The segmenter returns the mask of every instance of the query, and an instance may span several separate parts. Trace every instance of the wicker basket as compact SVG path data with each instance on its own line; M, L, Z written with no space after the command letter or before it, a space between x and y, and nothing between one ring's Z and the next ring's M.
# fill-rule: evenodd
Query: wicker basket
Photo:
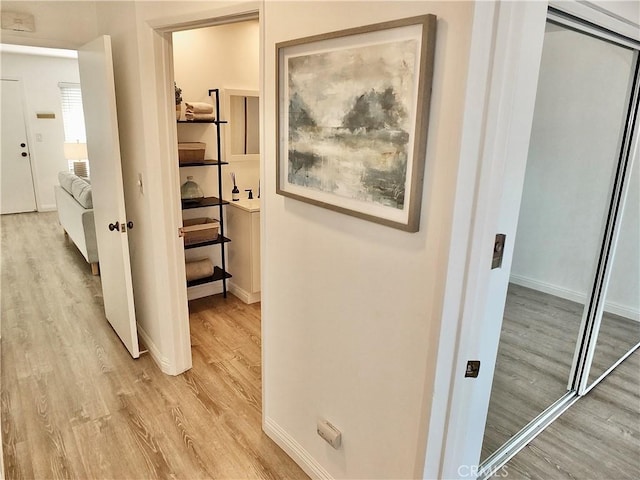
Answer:
M218 220L207 218L197 218L193 219L187 219L183 221L184 245L191 245L216 240L218 237L219 224Z
M202 142L179 142L178 144L179 162L182 163L199 162L204 160L205 154L206 144Z

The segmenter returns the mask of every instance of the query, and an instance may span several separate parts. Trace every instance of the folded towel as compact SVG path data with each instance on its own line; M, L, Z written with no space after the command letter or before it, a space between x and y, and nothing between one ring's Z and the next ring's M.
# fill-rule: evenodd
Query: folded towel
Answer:
M189 121L211 121L215 120L215 115L212 113L206 113L208 114L200 113L191 113L187 112L185 115L185 119Z
M210 259L206 258L201 260L186 262L186 279L189 281L210 277L213 275L214 268L213 264Z
M192 113L200 113L204 114L213 113L213 105L208 103L202 102L185 102L186 111Z

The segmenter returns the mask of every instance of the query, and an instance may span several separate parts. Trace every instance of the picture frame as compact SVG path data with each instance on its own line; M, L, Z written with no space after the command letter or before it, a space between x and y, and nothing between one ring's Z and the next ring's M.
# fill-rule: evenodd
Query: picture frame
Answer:
M277 178L276 192L280 195L409 232L419 231L436 32L436 17L429 14L281 42L276 45L276 119L278 143L276 160Z

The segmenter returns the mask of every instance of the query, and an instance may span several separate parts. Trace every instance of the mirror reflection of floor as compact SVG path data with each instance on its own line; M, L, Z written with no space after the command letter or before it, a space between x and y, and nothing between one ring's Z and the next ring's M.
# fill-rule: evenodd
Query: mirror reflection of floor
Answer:
M640 476L640 350L636 350L597 386L565 412L513 458L492 478L499 479L562 480L590 479L597 480L637 480Z
M482 450L481 459L485 459L528 423L567 392L567 384L582 315L583 305L548 294L510 283L507 299ZM632 320L609 314L604 315L592 370L600 374L608 368L624 353L640 340L640 325Z

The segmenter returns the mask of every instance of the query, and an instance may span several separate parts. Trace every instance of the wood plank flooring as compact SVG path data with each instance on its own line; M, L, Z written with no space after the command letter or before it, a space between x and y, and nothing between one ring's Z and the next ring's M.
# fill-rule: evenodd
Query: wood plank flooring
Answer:
M597 386L570 408L506 464L505 472L508 479L555 480L637 480L640 476L640 351L636 351Z
M509 289L482 452L483 459L492 453L514 434L565 393L582 313L582 305L513 284ZM570 409L551 427L544 432L510 462L517 478L640 478L640 371L638 367L640 352L636 352L604 381ZM635 322L612 315L605 315L594 359L594 370L601 373L640 339L640 326ZM604 452L590 451L592 442L604 448ZM614 463L627 472L626 477L609 464ZM575 475L579 472L587 472L586 476ZM605 457L594 456L601 452Z
M190 303L190 323L193 349L193 369L175 378L162 374L148 354L133 361L103 316L100 282L73 244L66 244L55 213L2 215L1 228L1 364L2 382L0 401L6 479L59 478L128 479L152 478L307 479L304 473L261 429L261 386L260 311L258 305L247 306L232 296L203 299Z

